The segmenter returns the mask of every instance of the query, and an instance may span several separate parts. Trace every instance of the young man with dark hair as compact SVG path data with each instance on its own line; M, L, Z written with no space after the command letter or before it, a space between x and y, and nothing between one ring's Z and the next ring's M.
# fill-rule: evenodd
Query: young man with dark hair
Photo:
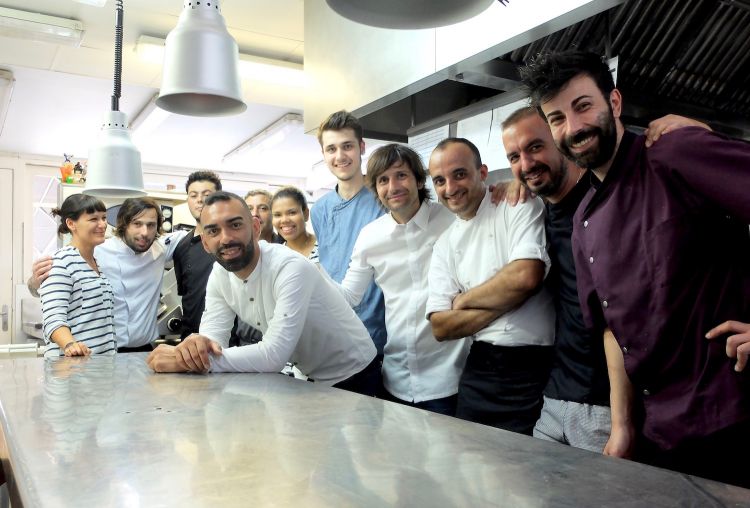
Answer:
M373 279L384 292L387 339L384 349L383 368L383 398L443 414L454 415L458 382L468 351L468 344L465 340L436 342L428 321L424 319L427 296L427 277L433 246L439 237L454 220L453 214L444 207L430 200L430 193L425 184L427 175L419 155L406 145L390 144L376 149L368 159L366 182L389 212L363 227L353 247L350 265L341 284L342 291L350 305L357 305Z
M159 205L151 198L127 198L119 209L116 221L116 235L95 248L94 254L100 268L112 285L114 301L114 328L119 352L136 352L152 350L152 344L158 337L157 318L160 295L165 264L171 260L177 245L186 233L176 232L164 237L160 236L163 219ZM29 281L29 289L33 291L47 277L49 270L41 259L34 263L33 276Z
M384 214L384 210L375 196L365 187L361 165L365 147L362 127L356 117L345 111L337 111L322 122L318 130L318 138L326 164L337 180L336 188L319 199L311 209L311 220L317 240L320 263L333 280L340 283L344 277L350 262L354 244L363 227ZM383 293L373 281L354 310L365 325L381 358L386 338Z
M559 150L579 166L590 170L592 187L577 210L573 223L573 248L581 306L587 326L608 327L605 344L612 387L612 436L609 442L618 455L627 455L634 447L635 428L639 431L635 456L649 463L748 487L748 475L728 457L750 453L750 379L746 371L736 373L733 362L727 361L722 328L712 334L709 342L705 335L718 324L731 319L746 321L750 314L750 272L746 266L750 255L750 201L745 192L750 186L750 146L698 128L683 128L678 135L665 134L651 149L645 150L645 138L625 131L619 119L623 102L605 62L596 54L574 52L543 54L521 73L536 107L543 113Z
M544 235L543 206L538 198L513 208L504 202L494 207L484 183L488 172L472 142L462 138L450 138L439 143L430 157L429 170L437 194L441 202L456 215L454 222L435 244L429 271L429 297L425 311L437 340L453 340L471 337L473 341L458 388L457 417L530 435L542 408L542 391L548 379L553 353L554 311L551 299L541 287L549 265Z
M186 182L187 204L190 212L196 222L196 228L178 243L174 253L175 273L178 289L178 293L181 297L182 314L180 335L182 339L198 331L201 317L205 306L205 296L206 286L214 261L211 255L204 250L201 240L202 228L200 221L200 215L205 198L211 194L222 189L221 181L218 175L212 171L197 171L190 174Z
M370 395L377 391L379 365L375 360L376 351L363 325L333 285L326 282L315 266L286 247L259 241L260 225L252 216L244 200L235 194L219 191L207 197L201 215L203 245L216 261L207 285L206 308L198 334L191 335L177 347L161 345L147 359L149 366L157 372L279 372L289 360L313 381ZM226 348L235 316L254 325L265 334L263 340L257 344Z

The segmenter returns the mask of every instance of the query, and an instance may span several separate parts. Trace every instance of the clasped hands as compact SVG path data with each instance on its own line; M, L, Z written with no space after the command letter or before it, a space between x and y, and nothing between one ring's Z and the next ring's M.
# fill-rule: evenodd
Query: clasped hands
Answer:
M210 355L222 355L222 346L207 337L197 334L193 334L184 339L178 346L160 345L150 353L146 361L149 368L158 373L173 373L184 372L207 373L210 369Z

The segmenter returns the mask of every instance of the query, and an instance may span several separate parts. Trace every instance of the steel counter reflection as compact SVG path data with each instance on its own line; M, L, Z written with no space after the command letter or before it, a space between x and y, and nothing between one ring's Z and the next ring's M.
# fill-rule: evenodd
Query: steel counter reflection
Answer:
M2 458L16 506L307 506L426 506L457 507L482 505L518 507L572 506L750 506L750 491L562 446L274 374L155 375L145 367L145 353L83 359L24 359L0 361L0 404L2 411Z

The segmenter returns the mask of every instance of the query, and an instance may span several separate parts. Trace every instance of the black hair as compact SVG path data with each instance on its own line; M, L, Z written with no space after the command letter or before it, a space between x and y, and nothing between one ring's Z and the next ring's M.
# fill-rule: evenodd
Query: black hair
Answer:
M448 145L455 143L462 144L466 146L470 149L473 154L475 164L477 169L478 169L482 166L481 155L477 147L472 142L465 138L454 137L450 137L442 140L435 148L433 152L441 151L445 149Z
M404 163L408 166L415 178L419 188L418 193L420 204L431 198L429 189L425 186L427 175L424 165L419 154L408 146L394 143L379 147L369 156L367 166L367 172L365 178L368 187L375 190L379 176L396 163Z
M211 171L203 170L193 172L189 175L185 185L186 192L188 192L189 186L193 183L199 181L207 181L213 183L216 191L222 190L222 186L221 181L219 177L215 172Z
M50 211L53 216L59 216L61 220L57 230L59 235L67 234L71 232L66 223L67 218L75 221L84 213L92 214L96 212L106 212L106 207L103 202L96 197L79 193L68 196L59 208L55 208Z
M293 199L300 207L303 213L307 211L308 207L307 200L303 192L297 188L292 186L288 186L278 190L273 196L271 200L271 207L275 201L279 199L288 198Z
M138 216L146 210L151 209L156 210L157 220L157 238L162 232L163 216L160 207L154 199L147 197L139 197L137 198L128 198L121 205L116 218L115 234L120 238L124 238L128 225Z

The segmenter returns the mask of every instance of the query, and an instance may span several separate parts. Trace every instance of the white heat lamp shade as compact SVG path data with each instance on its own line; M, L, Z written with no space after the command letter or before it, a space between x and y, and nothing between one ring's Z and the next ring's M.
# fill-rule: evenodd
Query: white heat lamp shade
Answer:
M471 18L485 11L495 0L326 0L329 7L343 17L361 24L382 28L401 29L425 29L451 25Z
M83 193L103 198L120 198L137 197L146 195L143 189L143 178L140 153L132 142L127 126L127 118L125 114L119 111L110 111L105 118L100 135L96 143L90 150L87 168L86 184Z
M242 113L247 108L242 99L241 83L238 72L238 45L228 32L216 0L197 2L186 2L177 25L166 38L166 42L162 84L159 97L156 102L157 106L172 113L195 116L222 116Z

